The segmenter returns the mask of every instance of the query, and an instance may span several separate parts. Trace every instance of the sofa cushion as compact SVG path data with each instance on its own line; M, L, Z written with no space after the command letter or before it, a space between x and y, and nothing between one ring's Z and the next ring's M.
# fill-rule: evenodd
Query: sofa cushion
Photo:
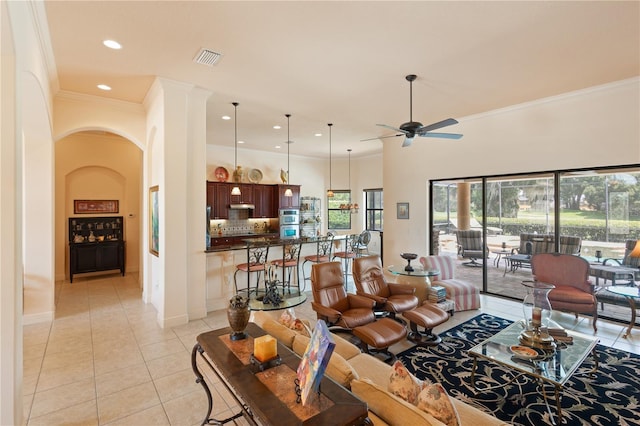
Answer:
M334 349L334 353L338 353L345 359L349 360L355 356L361 354L360 348L346 339L335 333L332 333L332 336L336 345Z
M421 410L409 403L393 395L380 386L367 379L354 379L351 384L351 391L359 398L366 402L370 410L390 425L424 425L443 426L444 424L429 414Z
M460 426L460 420L457 411L446 391L440 383L433 383L425 386L417 397L417 407L422 410L428 413L448 426Z
M386 389L388 385L390 372L391 372L391 366L380 359L365 353L362 353L350 359L349 362L360 378L367 378L378 385Z
M275 320L271 319L265 319L261 327L265 332L269 334L275 338L280 342L289 348L292 348L293 340L299 334L294 330L290 329L281 324Z
M389 392L414 405L416 405L418 401L418 396L421 392L424 386L423 381L418 379L412 374L407 369L401 361L397 361L393 364L389 378L388 388Z
M349 389L352 381L358 377L358 373L353 368L348 361L334 350L325 371L325 374L339 384ZM292 349L296 354L302 357L308 346L310 339L309 337L302 335L296 335L293 341Z

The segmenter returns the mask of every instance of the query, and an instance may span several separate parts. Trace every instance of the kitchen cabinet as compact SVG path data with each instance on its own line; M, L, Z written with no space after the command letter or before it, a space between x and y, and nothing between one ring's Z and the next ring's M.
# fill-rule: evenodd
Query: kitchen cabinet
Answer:
M124 277L125 271L125 242L123 238L123 216L107 217L69 218L69 276L72 284L74 274L103 271L119 270Z
M300 185L288 185L278 184L278 209L289 208L294 208L298 209L300 206ZM292 190L293 196L289 197L285 196L284 194L287 188L289 188Z
M230 198L230 193L232 188L229 184L222 182L215 183L213 209L213 219L229 219L229 210L228 208L231 201Z
M254 204L254 193L253 184L247 184L239 183L241 184L230 183L228 186L230 200L230 204ZM235 185L238 185L241 191L241 195L231 195L231 191Z
M253 186L254 194L254 201L255 207L252 218L271 218L278 217L277 207L275 203L276 194L275 196L276 189L275 185L263 185L257 184Z

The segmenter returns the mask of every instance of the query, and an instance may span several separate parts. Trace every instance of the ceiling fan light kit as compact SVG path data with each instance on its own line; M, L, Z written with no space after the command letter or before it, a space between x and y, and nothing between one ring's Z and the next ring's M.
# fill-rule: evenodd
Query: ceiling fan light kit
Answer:
M402 124L398 127L382 124L376 124L399 133L375 138L365 139L363 141L401 136L405 136L402 147L410 146L416 136L421 137L427 137L451 139L459 139L464 135L453 133L435 133L431 131L459 123L453 117L431 124L424 126L421 122L413 121L412 112L412 92L412 84L418 77L414 74L408 74L405 78L410 83L410 114L409 121Z

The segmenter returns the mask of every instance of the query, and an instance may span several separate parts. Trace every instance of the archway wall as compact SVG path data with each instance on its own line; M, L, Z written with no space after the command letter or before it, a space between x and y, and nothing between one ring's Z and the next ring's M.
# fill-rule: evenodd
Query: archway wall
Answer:
M91 132L78 132L57 141L55 148L56 215L55 226L56 235L55 242L55 261L56 279L68 278L68 217L79 216L74 213L73 201L77 199L104 199L119 201L119 212L115 215L124 216L124 236L126 243L126 255L125 264L127 272L139 271L141 228L141 199L142 151L127 139L111 134L99 134ZM111 214L97 216L111 216Z

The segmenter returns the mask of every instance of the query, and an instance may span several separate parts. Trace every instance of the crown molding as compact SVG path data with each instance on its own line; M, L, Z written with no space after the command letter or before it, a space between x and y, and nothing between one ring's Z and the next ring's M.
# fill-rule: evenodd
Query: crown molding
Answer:
M57 100L68 101L72 102L85 103L89 102L94 103L98 103L111 106L121 110L125 110L140 113L145 113L145 109L142 104L114 99L98 96L62 90L61 90L56 93L55 98Z

